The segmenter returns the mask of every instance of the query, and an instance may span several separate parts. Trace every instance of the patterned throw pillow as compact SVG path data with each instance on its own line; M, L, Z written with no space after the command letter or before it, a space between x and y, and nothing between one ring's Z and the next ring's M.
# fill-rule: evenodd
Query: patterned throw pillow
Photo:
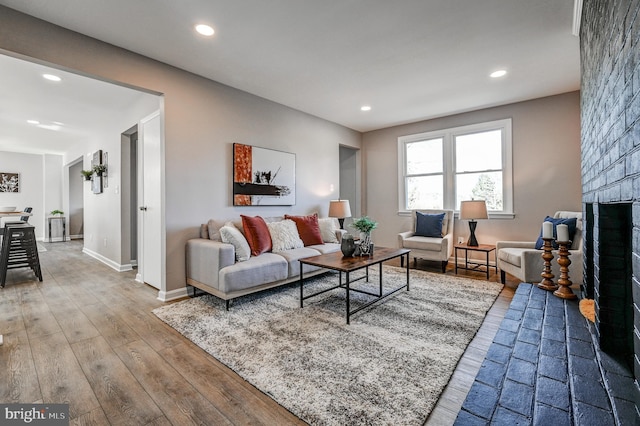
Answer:
M279 252L291 249L304 247L304 243L300 238L296 224L292 220L286 219L281 221L269 223L267 224L271 238L272 244L272 252Z

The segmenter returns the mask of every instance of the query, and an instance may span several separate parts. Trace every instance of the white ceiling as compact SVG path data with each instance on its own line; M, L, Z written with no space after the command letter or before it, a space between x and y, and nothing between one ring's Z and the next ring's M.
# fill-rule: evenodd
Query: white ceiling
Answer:
M302 0L134 0L59 0L46 2L34 0L0 0L1 4L56 24L359 131L367 131L477 109L578 90L580 78L578 38L572 35L573 0L344 0L340 1ZM73 116L82 112L74 107L75 98L88 90L84 83L79 89L70 83L64 87L64 113ZM25 87L17 82L9 85L3 80L0 87L3 96L20 96ZM192 32L196 23L209 23L217 32L211 39ZM500 79L491 79L488 74L498 69L507 69L508 75ZM108 90L93 98L95 109L110 95ZM0 119L10 112L0 103ZM363 104L372 105L369 112L359 111ZM58 102L60 94L52 90L50 94ZM86 110L87 104L79 101L77 105Z

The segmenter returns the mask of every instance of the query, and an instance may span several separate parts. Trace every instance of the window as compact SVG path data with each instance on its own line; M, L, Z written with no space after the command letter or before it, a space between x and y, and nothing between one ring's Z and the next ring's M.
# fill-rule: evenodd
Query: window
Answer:
M488 209L493 215L506 214L512 215L512 184L511 119L496 121L426 133L405 136L398 138L399 166L399 206L400 212L415 209L450 209L459 210L460 202L469 199L486 199Z

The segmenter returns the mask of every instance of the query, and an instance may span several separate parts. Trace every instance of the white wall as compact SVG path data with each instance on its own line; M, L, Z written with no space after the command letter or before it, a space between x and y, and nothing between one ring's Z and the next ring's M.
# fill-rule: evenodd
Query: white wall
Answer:
M397 233L410 228L410 218L398 215L398 187L397 138L401 136L507 118L512 118L514 195L515 219L496 219L479 221L476 233L479 243L491 244L499 240L518 240L531 241L538 237L543 219L557 210L581 211L580 144L580 100L579 91L565 94L528 101L369 132L363 135L365 158L366 206L365 213L379 221L381 225L373 232L376 244L396 247L397 243ZM455 235L467 239L469 234L468 221L455 221Z
M241 213L250 215L317 212L327 215L329 200L337 195L339 168L339 145L361 147L361 134L343 127L206 79L44 22L0 6L0 49L44 61L84 73L144 88L164 95L165 141L165 157L166 291L183 288L185 284L185 242L198 234L199 225L212 217L234 217ZM235 142L271 148L296 154L296 177L297 199L295 207L252 207L236 208L232 206L231 185L232 144ZM85 223L85 240L91 232L95 244L101 242L105 228L111 233L117 226L105 216L94 219L89 231L89 223ZM101 196L85 195L95 210L110 209L109 202L113 194L106 193ZM110 162L119 150L107 145L107 141L91 141L92 145L85 152L101 147L110 151ZM109 241L106 255L116 256ZM130 123L121 127L120 132L130 128ZM119 216L108 218L113 222L119 222ZM65 164L77 157L71 156L66 159Z
M56 208L60 209L60 188L62 184L60 169L56 164L61 164L61 156L27 154L8 152L0 152L0 172L20 173L20 193L0 193L0 206L16 206L20 211L29 206L33 208L33 215L29 219L29 223L35 226L36 239L44 239L46 230L45 223L48 212ZM49 208L53 205L58 207Z
M121 182L121 134L134 125L141 119L160 108L161 97L144 93L140 93L138 101L133 104L124 106L121 110L112 111L110 115L105 115L102 127L96 129L91 139L77 145L65 155L65 163L72 163L76 158L83 157L82 169L91 169L92 154L98 150L108 154L108 186L104 188L102 193L96 194L92 192L91 182L83 181L84 221L84 247L85 251L106 262L111 266L119 270L129 269L130 258L125 260L122 255L121 232L122 187ZM69 179L83 180L82 176L78 172L77 176L69 176Z

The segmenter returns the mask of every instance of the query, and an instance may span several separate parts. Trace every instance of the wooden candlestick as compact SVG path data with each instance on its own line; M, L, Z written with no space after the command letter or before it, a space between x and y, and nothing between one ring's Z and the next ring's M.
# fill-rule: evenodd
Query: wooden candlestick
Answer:
M558 289L558 285L553 282L554 275L551 271L551 261L554 257L552 252L553 248L552 244L553 238L542 238L544 242L543 248L543 252L541 256L544 261L544 267L543 271L541 275L544 279L536 286L544 290L550 291L554 291Z
M553 294L558 297L565 299L574 299L578 297L573 292L570 287L572 284L568 274L568 267L571 263L569 256L569 252L568 248L572 241L557 241L559 248L558 259L558 263L560 266L560 277L558 280L559 287Z

